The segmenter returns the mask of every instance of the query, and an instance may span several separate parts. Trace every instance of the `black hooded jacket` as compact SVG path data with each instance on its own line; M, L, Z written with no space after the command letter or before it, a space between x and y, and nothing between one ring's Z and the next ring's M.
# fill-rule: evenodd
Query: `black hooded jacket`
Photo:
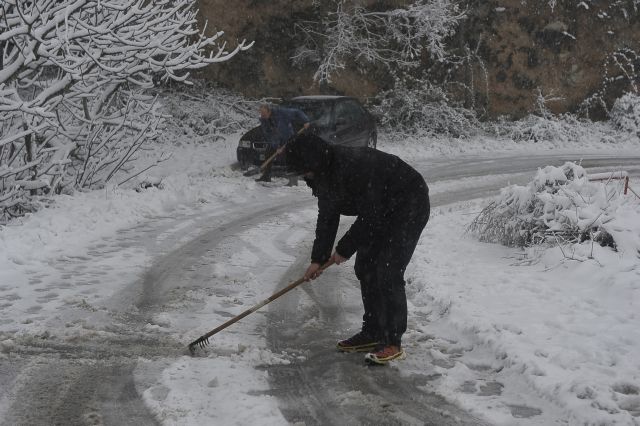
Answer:
M313 179L306 179L318 201L318 216L316 228L316 236L312 252L312 262L323 263L330 257L338 228L340 215L357 216L356 221L338 243L335 250L342 256L349 258L360 248L395 231L388 228L388 219L396 209L404 208L404 200L411 196L412 190L427 189L426 183L417 171L397 157L371 148L348 148L330 145L312 135L306 135L298 138L287 146L287 162L291 168L300 172L313 172Z

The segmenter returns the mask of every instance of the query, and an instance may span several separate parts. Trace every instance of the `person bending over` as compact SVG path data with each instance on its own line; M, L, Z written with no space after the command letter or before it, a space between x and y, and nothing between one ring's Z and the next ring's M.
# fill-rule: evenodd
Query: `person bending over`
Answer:
M329 144L313 134L301 134L286 145L285 150L290 171L302 174L318 201L318 213L311 262L304 275L305 280L316 279L321 272L321 266L331 258L338 265L355 255L355 273L360 283L364 312L361 331L351 337L337 342L337 349L346 352L367 352L364 360L381 365L406 356L402 346L402 338L407 326L407 306L404 273L430 215L428 187L420 173L396 156L367 147L349 148ZM341 238L332 253L341 215L356 216L355 222Z

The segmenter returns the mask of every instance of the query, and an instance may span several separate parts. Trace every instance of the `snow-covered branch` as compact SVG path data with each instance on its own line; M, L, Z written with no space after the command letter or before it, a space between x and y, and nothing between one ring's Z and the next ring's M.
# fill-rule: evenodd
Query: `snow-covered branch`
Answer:
M101 186L118 171L126 169L126 163L145 142L155 138L160 117L155 112L154 99L143 94L158 80L173 80L187 83L190 72L212 64L228 60L252 45L243 41L230 50L222 40L222 31L207 35L197 27L197 12L194 0L3 0L0 6L0 165L3 175L0 185L0 194L16 193L0 205L0 216L7 205L16 206L15 199L23 196L14 188L21 188L30 192L59 191L65 186Z
M322 23L312 22L300 25L299 29L306 37L306 44L300 47L293 58L295 63L315 62L319 65L313 78L320 82L330 82L333 73L344 68L347 61L354 60L362 60L403 67L417 66L424 51L440 61L447 57L445 39L454 32L458 24L465 16L459 9L456 3L450 0L419 0L405 7L387 11L371 11L357 4L343 0L338 0L336 4L336 11L330 13Z

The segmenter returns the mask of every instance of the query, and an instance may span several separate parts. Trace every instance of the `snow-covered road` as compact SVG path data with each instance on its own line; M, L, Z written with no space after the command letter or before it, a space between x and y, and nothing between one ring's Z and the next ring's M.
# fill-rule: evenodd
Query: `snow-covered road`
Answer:
M0 419L3 424L283 424L300 422L306 424L480 424L478 413L470 414L428 390L428 383L442 375L426 365L420 369L409 361L407 369L365 367L360 357L335 353L334 341L357 328L361 314L357 283L350 267L333 267L320 279L293 292L214 337L211 346L193 358L186 356L184 344L256 303L299 276L306 266L315 220L315 203L306 188L265 187L244 183L239 173L229 173L221 185L232 189L212 203L162 216L155 213L136 225L90 241L74 255L49 256L44 267L31 259L15 269L26 282L1 282L0 344ZM579 159L577 155L558 155L470 158L414 163L430 183L432 203L436 207L488 196L508 183L526 183L537 167ZM582 156L584 165L598 172L623 167L635 177L640 176L640 157ZM534 396L542 406L512 405L513 419L563 418L555 405ZM468 365L482 374L484 396L500 395L504 386L487 366ZM435 360L445 367L454 361L457 349L454 340L441 343L442 352L452 356ZM420 351L430 336L409 332L409 353ZM413 325L430 320L417 309L414 313Z

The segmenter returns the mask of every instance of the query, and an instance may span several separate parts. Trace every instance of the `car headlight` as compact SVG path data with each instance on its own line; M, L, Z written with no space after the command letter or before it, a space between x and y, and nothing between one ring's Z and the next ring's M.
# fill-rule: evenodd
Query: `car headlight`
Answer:
M239 143L239 147L244 148L251 148L252 144L251 141L245 140L241 140Z

